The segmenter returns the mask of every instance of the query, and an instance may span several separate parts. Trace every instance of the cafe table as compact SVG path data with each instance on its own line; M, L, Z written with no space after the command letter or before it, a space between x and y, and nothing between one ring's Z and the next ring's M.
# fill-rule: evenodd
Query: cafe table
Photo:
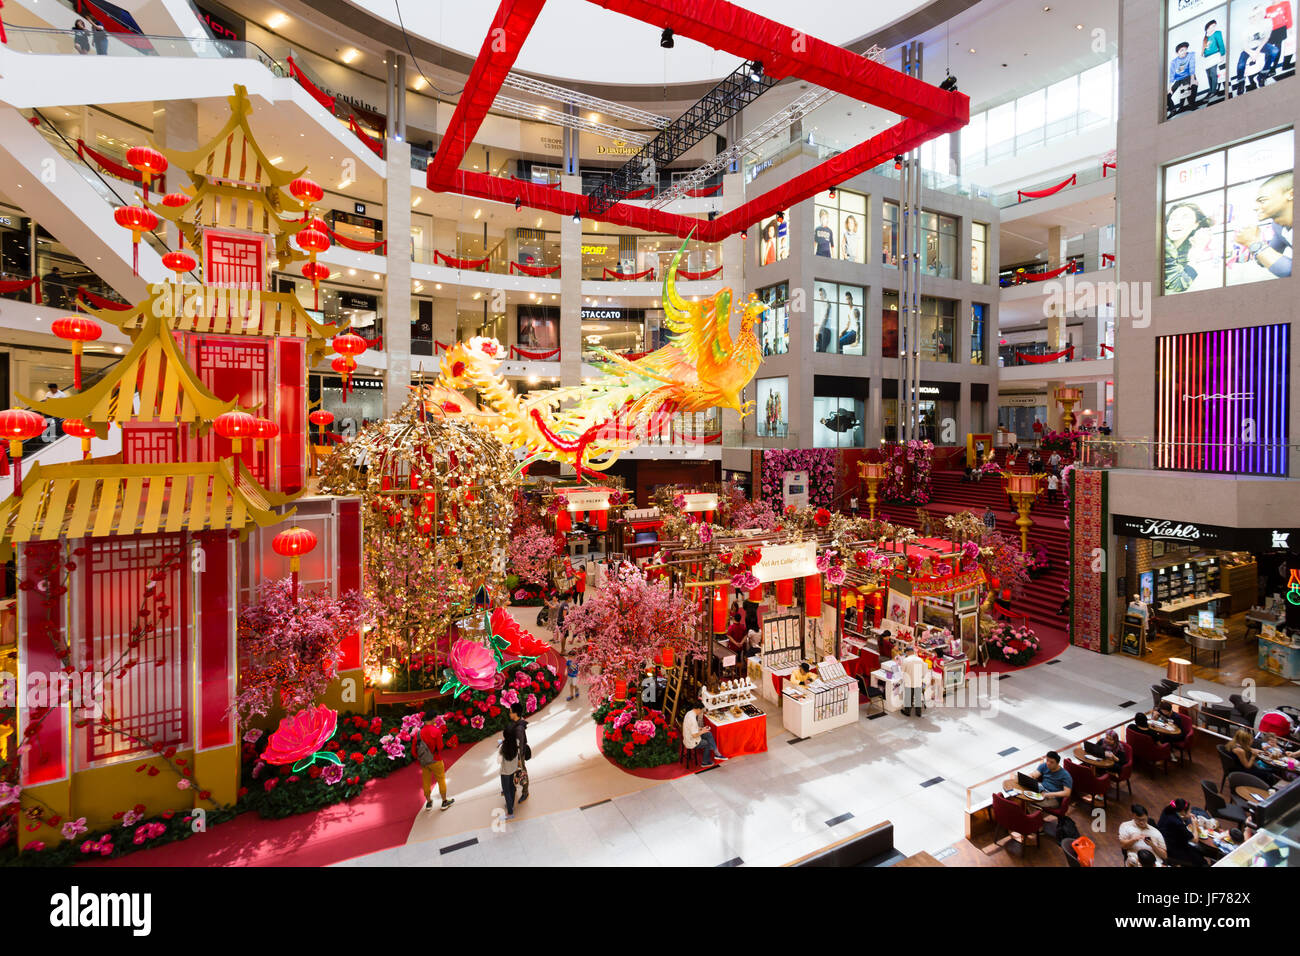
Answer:
M1077 746L1074 751L1074 756L1077 760L1103 772L1113 767L1116 762L1114 757L1109 755L1103 758L1097 758L1087 753L1083 746Z
M1148 723L1150 727L1163 734L1174 735L1181 735L1183 731L1180 725L1175 724L1153 718L1149 718Z
M1233 790L1236 795L1250 804L1256 804L1262 802L1270 796L1270 790L1244 785L1239 785Z
M1202 704L1223 704L1223 699L1217 695L1210 692L1198 690L1191 690L1186 692L1185 696Z

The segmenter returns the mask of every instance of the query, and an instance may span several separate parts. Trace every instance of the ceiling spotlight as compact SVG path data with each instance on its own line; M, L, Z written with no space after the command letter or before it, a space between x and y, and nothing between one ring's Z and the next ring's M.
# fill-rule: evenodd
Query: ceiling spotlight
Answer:
M582 218L579 212L575 211L572 217L573 223L581 225Z
M785 214L782 212L777 212L776 218L778 223L785 223Z
M665 27L661 35L660 46L665 49L672 49L674 46L674 35L672 29Z
M522 200L519 196L514 199L514 207L516 211L520 210L522 206Z
M947 73L945 79L939 84L939 88L946 91L957 91L957 79L951 73Z
M715 220L717 215L717 210L708 210L707 217L709 221Z
M901 154L897 154L894 158L894 168L897 170L901 170L903 163L903 158Z
M757 82L761 81L763 76L764 70L763 62L759 60L751 61L749 68L749 76L752 81Z
M832 199L836 198L837 192L836 188L832 186L828 190L828 198Z

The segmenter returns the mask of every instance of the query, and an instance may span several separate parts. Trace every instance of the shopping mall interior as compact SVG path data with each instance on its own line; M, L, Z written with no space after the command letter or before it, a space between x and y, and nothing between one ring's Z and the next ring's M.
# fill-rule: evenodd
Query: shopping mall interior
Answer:
M55 867L416 866L648 866L971 868L1268 868L1300 865L1300 442L1300 393L1289 344L1300 310L1292 282L1296 0L903 0L895 4L760 0L10 0L0 12L0 559L0 864Z

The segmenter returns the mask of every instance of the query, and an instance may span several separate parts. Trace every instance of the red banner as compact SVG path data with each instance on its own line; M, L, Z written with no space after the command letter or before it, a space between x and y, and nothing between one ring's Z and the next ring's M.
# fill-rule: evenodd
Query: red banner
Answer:
M82 139L76 141L78 154L84 161L87 157L104 172L126 181L139 185L143 185L142 174L130 166L119 162L108 156L97 151L88 145ZM156 189L161 193L165 192L165 176L155 176L151 181Z
M1074 272L1073 263L1068 263L1056 269L1040 273L1017 272L1015 276L1016 283L1025 282L1036 282L1045 281L1056 278L1068 272Z
M689 281L696 281L710 278L721 272L723 267L719 266L711 270L703 272L690 272L686 270L678 269L677 274L678 277Z
M685 195L694 198L700 198L712 196L718 193L722 188L722 184L718 183L711 187L685 190Z
M78 303L83 305L87 303L99 309L104 309L116 311L129 311L132 307L131 305L117 302L99 295L81 286L77 291Z
M297 81L302 88L327 110L333 114L335 107L335 98L325 93L309 80L294 61L293 56L288 56L287 62L291 76Z
M535 183L529 180L524 180L517 177L510 177L514 182L527 183L528 185L539 186L543 188L555 189L559 188L560 184L558 180L554 182L544 183Z
M1070 346L1065 349L1052 353L1026 353L1018 351L1015 353L1020 360L1033 364L1044 364L1056 361L1063 357L1073 358L1074 346Z
M355 116L350 116L348 122L349 129L373 152L380 158L384 158L384 149L383 142L374 138L365 132L359 125L356 120Z
M654 195L656 189L652 186L648 186L634 191L630 191L624 194L624 199L636 199L649 197Z
M386 254L386 240L366 241L354 240L340 235L332 229L327 229L333 241L339 245L350 250L369 253L378 251L382 254Z
M559 265L551 267L537 266L531 266L511 261L509 265L511 273L517 272L534 277L546 277L558 272L561 268Z
M41 285L38 275L28 279L20 280L0 280L0 294L7 294L19 292L34 287L36 292L35 299L35 304L42 304Z
M1018 202L1020 202L1027 198L1033 199L1038 198L1043 198L1054 194L1066 187L1077 183L1077 175L1072 174L1069 178L1054 186L1037 190L1017 190Z
M451 348L450 344L449 344L434 340L434 350L435 356L439 351L446 352Z
M512 358L520 358L528 360L545 360L559 355L561 349L557 348L547 351L537 351L522 349L511 345L509 351Z
M648 278L653 279L655 270L651 268L638 273L628 274L612 270L608 268L603 268L603 278L607 279L626 280L630 281Z
M479 259L465 259L449 256L435 249L434 254L435 262L440 260L450 267L458 269L467 270L486 268L490 261L490 257L486 257Z

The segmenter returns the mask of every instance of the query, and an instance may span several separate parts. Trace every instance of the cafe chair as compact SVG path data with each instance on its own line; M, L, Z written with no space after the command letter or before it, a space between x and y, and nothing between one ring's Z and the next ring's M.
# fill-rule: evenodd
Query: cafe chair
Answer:
M1094 807L1105 806L1111 782L1110 774L1098 773L1089 765L1076 762L1067 757L1063 764L1073 780L1071 796L1077 794L1081 800Z
M1237 758L1228 750L1225 744L1220 743L1215 746L1220 760L1223 773L1219 784L1220 788L1224 787L1230 774L1240 769Z
M1228 721L1234 720L1234 710L1230 705L1218 704L1204 704L1201 709L1203 723L1206 729L1211 730L1226 737L1231 737L1233 732Z
M1153 765L1161 764L1166 774L1168 773L1168 765L1171 752L1170 744L1153 740L1150 736L1137 730L1135 726L1131 724L1126 728L1126 742L1132 750L1134 764L1139 761Z
M1132 752L1130 747L1125 762L1106 775L1114 781L1116 801L1120 798L1120 785L1123 784L1127 786L1130 798L1133 796L1131 781L1133 766Z
M1166 695L1174 693L1179 689L1180 685L1167 677L1159 679L1158 683L1164 690L1164 694Z
M1163 685L1151 685L1149 689L1152 697L1153 705L1153 710L1158 708L1164 696L1168 694Z
M1029 837L1033 838L1035 847L1039 843L1039 834L1044 828L1043 814L1039 812L1029 812L1023 809L1017 801L1003 797L999 792L992 795L992 805L995 828L994 837L997 841L999 830L1005 830L1014 842L1018 842L1023 848L1029 846Z
M1206 811L1219 820L1228 822L1239 827L1245 824L1245 811L1239 806L1227 803L1216 785L1211 780L1201 780L1201 787Z
M883 688L873 685L863 676L859 675L857 679L862 691L861 699L867 703L867 717L879 716L885 712L885 692ZM878 708L873 715L872 704L878 705Z
M1248 808L1254 806L1251 802L1237 795L1236 791L1239 786L1251 787L1267 791L1270 787L1264 780L1250 773L1238 771L1229 774L1227 778L1227 786L1228 798L1232 804L1242 808Z
M1068 819L1068 812L1078 788L1072 784L1066 796L1058 807L1054 808L1042 807L1039 813L1046 818L1042 832L1049 839L1060 842L1061 836L1060 826L1062 820Z
M1180 712L1175 712L1174 716L1184 732L1180 738L1170 741L1171 747L1180 753L1180 764L1187 765L1192 761L1191 749L1195 728L1193 718L1188 714Z
M1255 722L1259 709L1256 704L1244 700L1240 694L1232 694L1229 698L1236 716L1236 720L1253 730L1255 726Z

